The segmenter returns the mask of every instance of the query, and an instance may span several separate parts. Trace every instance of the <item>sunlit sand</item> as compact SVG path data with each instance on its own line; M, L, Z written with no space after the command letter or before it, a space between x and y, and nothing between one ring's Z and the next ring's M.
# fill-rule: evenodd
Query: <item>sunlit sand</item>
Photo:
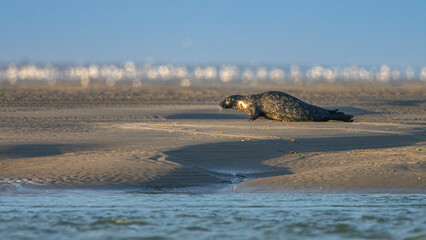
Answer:
M51 87L6 86L0 89L1 118L0 147L0 191L13 191L17 186L40 189L60 188L73 189L136 189L142 191L175 191L179 189L196 189L203 192L224 191L255 192L299 191L306 192L373 192L424 193L426 189L426 167L424 157L425 146L424 125L426 121L425 106L426 87L419 83L410 83L393 86L377 85L273 85L239 88L154 86L141 88L121 87L110 88L102 87L59 86ZM338 108L346 113L354 115L354 123L334 122L319 123L309 122L283 122L260 120L248 122L249 115L232 110L219 111L217 105L226 95L253 93L271 89L284 91L308 102L325 107Z

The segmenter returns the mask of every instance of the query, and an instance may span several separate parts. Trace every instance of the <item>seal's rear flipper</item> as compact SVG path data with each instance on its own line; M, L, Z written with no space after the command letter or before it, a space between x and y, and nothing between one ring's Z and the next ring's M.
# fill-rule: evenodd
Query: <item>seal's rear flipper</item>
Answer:
M334 109L336 110L327 110L331 113L329 114L334 114L338 112L338 109Z
M348 114L344 114L343 112L337 112L333 114L331 114L331 119L334 120L342 121L347 122L353 122L353 116Z

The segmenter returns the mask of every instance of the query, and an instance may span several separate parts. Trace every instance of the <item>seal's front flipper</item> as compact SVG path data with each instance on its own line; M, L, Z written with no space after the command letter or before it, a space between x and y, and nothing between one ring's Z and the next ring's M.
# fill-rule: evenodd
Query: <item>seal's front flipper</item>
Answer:
M251 112L249 121L253 121L257 119L258 117L259 119L260 112L257 108L253 107L251 108Z

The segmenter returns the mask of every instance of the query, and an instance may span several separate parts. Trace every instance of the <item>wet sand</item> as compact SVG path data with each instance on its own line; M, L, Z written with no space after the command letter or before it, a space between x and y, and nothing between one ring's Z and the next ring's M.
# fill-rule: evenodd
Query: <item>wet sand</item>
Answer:
M112 88L96 87L85 89L74 86L41 87L27 86L0 86L0 192L15 191L19 186L38 189L64 188L69 189L125 189L150 192L190 191L197 192L231 191L248 192L330 192L345 193L349 192L366 193L426 193L425 127L426 121L426 87L418 82L393 86L348 84L326 85L268 85L245 87L200 87L146 86L141 88L119 87ZM287 92L310 103L343 111L354 116L354 123L335 122L317 123L313 122L287 123L262 120L248 122L248 115L232 110L219 111L217 105L226 95L254 93L266 90L279 90Z

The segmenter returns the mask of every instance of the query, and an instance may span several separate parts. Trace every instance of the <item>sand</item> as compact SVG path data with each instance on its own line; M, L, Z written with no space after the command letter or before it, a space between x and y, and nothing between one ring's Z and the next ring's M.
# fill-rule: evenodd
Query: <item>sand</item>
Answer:
M252 192L379 193L426 193L425 125L426 121L426 86L420 82L390 85L329 84L305 85L268 85L245 87L238 86L224 87L213 86L205 87L146 86L141 88L120 87L108 88L100 86L85 89L75 86L0 86L0 192L15 191L22 187L33 189L101 189L134 190L144 192L210 192L223 191ZM325 107L336 108L355 116L353 123L331 121L324 123L307 122L287 123L262 120L248 122L248 115L232 110L219 111L217 104L227 95L261 92L268 89L285 91L308 102Z

